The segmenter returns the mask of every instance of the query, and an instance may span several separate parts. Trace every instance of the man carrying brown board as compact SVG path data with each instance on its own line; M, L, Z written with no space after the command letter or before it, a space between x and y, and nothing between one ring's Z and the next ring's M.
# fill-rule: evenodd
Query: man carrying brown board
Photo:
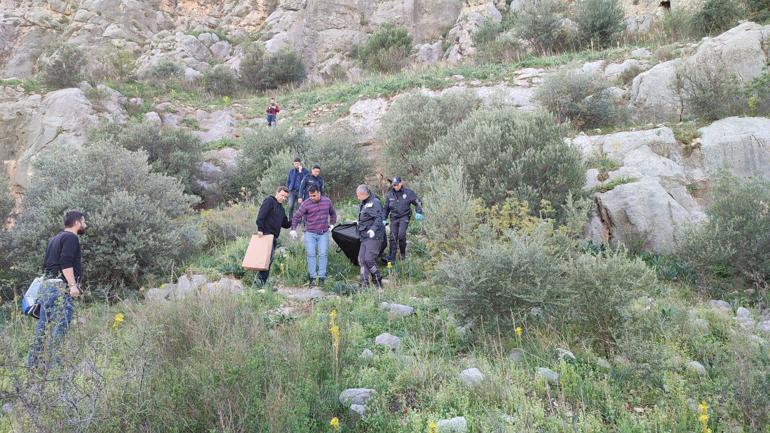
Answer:
M262 203L256 221L258 236L269 235L273 235L273 241L270 260L270 264L267 270L259 272L258 277L261 285L265 285L268 279L275 251L277 246L281 228L291 229L291 224L282 205L288 199L289 193L288 187L280 186L277 190L274 196L268 196Z

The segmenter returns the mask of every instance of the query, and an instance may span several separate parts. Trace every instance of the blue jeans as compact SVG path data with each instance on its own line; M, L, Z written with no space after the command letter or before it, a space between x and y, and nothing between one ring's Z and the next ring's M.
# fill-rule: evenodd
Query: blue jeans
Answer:
M274 114L268 114L267 117L267 125L268 127L277 125L276 124L276 115Z
M328 258L329 233L328 231L322 234L318 234L309 232L304 232L304 237L307 259L308 269L308 273L311 279L320 278L325 278Z
M258 277L262 285L266 284L275 255L275 251L277 247L278 242L278 238L279 237L275 236L273 241L270 262L267 270L258 272Z
M65 334L71 322L74 310L72 297L67 293L63 292L65 285L63 282L59 285L48 283L47 279L41 288L41 295L39 301L41 305L38 323L34 335L34 340L29 354L28 365L30 369L38 365L40 356L43 350L46 329L49 323L53 321L53 329L49 338L48 345L49 354L55 354L54 361L58 363L58 349Z

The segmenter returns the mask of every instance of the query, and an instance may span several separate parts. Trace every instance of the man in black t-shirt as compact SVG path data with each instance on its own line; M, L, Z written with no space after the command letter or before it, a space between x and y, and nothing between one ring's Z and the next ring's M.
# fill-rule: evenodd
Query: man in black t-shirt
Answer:
M28 363L30 368L37 367L43 350L43 343L48 323L53 322L54 324L49 343L49 352L54 353L62 338L66 332L72 319L73 311L73 299L81 295L80 285L82 278L81 249L78 235L84 234L87 227L84 213L74 210L66 212L64 216L64 230L49 240L45 253L43 266L44 278L38 302L40 306L39 320L35 332L35 337L30 351Z

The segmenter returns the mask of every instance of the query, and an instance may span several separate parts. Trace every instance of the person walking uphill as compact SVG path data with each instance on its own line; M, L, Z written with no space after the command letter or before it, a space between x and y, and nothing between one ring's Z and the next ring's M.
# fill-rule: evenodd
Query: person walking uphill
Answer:
M74 309L73 300L81 295L80 285L83 275L81 260L82 255L79 236L84 234L87 226L84 214L76 210L66 211L64 218L64 230L49 240L45 253L43 268L44 277L39 298L40 308L38 323L34 333L34 340L29 355L28 364L30 368L38 367L43 348L46 329L49 323L54 323L49 342L49 353L55 353L71 323Z
M280 186L277 190L274 196L268 196L262 203L259 210L256 222L258 231L257 235L261 237L266 234L274 235L270 263L267 270L259 272L258 277L262 285L266 284L274 258L275 250L277 246L281 228L290 228L291 224L282 205L288 199L289 191L285 186Z
M329 232L336 223L337 215L330 198L321 196L320 191L312 185L309 189L309 200L304 201L293 217L290 234L293 239L297 238L296 228L304 218L306 220L304 238L307 258L309 286L314 287L316 278L318 278L318 285L323 286L325 282L329 239Z
M357 186L356 193L357 198L360 202L357 228L361 244L359 251L358 260L360 267L360 287L363 288L369 285L369 277L371 274L377 288L382 288L382 277L377 268L376 259L380 254L382 245L385 239L385 227L383 221L383 210L380 201L370 191L366 184Z
M276 102L275 98L271 98L270 103L266 110L267 118L267 127L275 127L277 119L277 114L280 112L280 108Z
M294 213L298 206L298 202L302 197L300 190L304 178L308 175L308 171L302 165L301 158L295 158L292 169L290 169L287 177L287 181L286 185L290 192L288 204L288 218L290 219L293 217Z
M411 216L411 207L414 206L416 211L415 218L419 221L423 219L422 208L420 200L413 190L404 187L401 177L394 177L392 180L392 187L386 195L385 200L386 201L384 215L385 220L390 219L390 230L388 263L394 261L396 256L397 250L401 250L399 257L402 261L406 256L406 235Z

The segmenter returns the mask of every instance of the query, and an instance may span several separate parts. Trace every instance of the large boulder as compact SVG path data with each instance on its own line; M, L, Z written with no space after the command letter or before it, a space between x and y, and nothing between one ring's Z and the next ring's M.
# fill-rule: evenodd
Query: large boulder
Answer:
M445 54L446 60L452 63L456 63L475 53L475 49L473 41L473 35L482 27L485 22L490 21L499 23L502 19L502 15L492 0L467 0L454 26L449 32L446 39L452 44Z
M729 117L715 122L699 130L700 134L700 150L706 175L713 175L724 169L729 170L733 175L741 177L760 176L770 180L770 118L753 118Z
M655 122L675 122L681 120L682 114L682 100L677 87L677 72L681 64L681 59L675 59L657 65L645 72L638 75L633 79L630 98L630 110L637 119Z
M595 198L600 219L606 230L606 243L613 244L619 243L632 245L660 253L672 252L684 236L687 225L702 219L704 215L699 211L691 211L681 204L654 178L643 178L642 180L617 186L608 192L597 194Z

